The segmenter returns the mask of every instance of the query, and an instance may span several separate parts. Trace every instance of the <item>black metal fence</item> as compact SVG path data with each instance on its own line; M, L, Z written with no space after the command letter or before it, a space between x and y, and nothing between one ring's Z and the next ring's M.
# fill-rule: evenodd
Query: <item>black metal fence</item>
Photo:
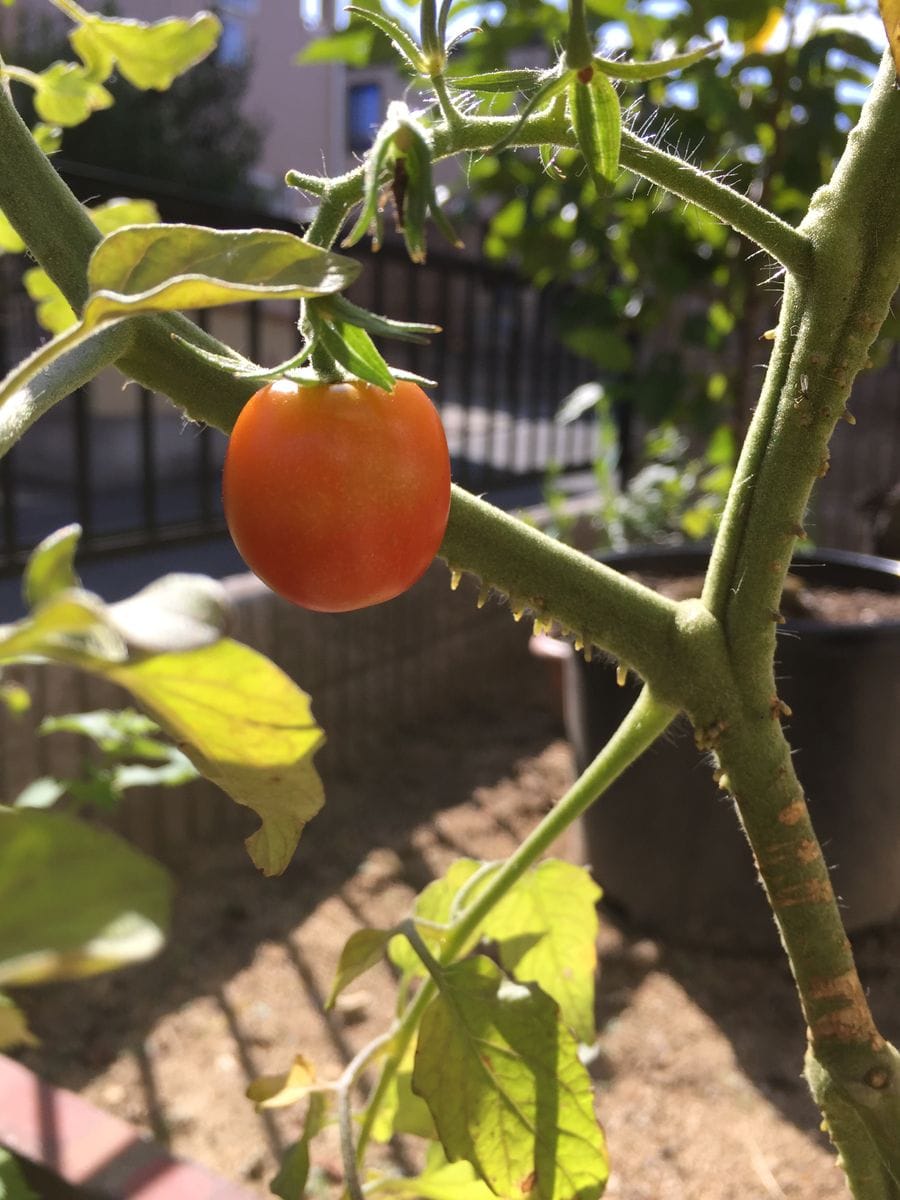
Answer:
M540 498L542 482L551 464L566 470L586 468L592 459L594 426L590 416L563 427L554 420L560 401L577 385L593 376L592 366L565 349L553 320L553 295L533 289L514 274L461 255L431 254L425 267L411 264L400 247L387 244L378 255L366 256L365 270L350 295L359 303L390 316L437 323L444 331L425 346L390 343L382 347L390 362L441 382L434 396L445 424L456 481L510 506ZM91 554L205 538L224 529L219 490L225 439L219 432L186 423L166 399L109 372L68 398L43 417L0 463L0 575L15 571L38 540L62 524L77 520L83 528L82 553ZM266 302L192 314L202 326L259 362L271 365L297 351L296 304ZM165 219L224 227L292 224L266 215L152 191L145 182L67 170L66 179L82 199L102 200L114 195L137 194L156 200ZM46 336L36 323L31 302L21 283L22 261L0 259L0 370L5 371Z

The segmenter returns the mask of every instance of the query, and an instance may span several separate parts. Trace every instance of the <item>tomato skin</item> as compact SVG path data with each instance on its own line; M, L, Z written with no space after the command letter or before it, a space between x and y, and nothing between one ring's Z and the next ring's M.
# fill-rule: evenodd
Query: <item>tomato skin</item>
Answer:
M307 387L282 380L263 387L244 406L232 431L225 459L223 493L226 520L235 545L251 570L271 589L301 607L324 612L348 611L380 603L405 592L426 570L442 542L450 507L450 462L445 434L437 410L419 386L402 380L391 394L364 382L323 384Z

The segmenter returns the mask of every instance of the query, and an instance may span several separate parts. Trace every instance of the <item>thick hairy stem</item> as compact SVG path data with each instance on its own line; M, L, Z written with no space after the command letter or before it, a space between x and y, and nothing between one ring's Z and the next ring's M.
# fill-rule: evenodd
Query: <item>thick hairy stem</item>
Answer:
M0 86L0 207L32 254L78 312L87 297L87 263L101 237L99 231L38 146L15 109L7 89ZM139 337L129 332L129 348L116 364L123 373L147 387L165 392L192 418L228 431L254 387L192 355L189 349L174 340L173 333L211 352L228 355L227 348L178 313L155 317L139 317L128 323L139 322Z
M836 903L830 879L780 725L773 662L776 623L781 592L813 484L827 467L828 443L900 281L900 206L895 165L900 159L900 94L895 90L893 67L887 55L871 96L830 184L816 195L802 229L814 248L812 274L803 281L788 280L781 323L763 394L743 452L714 553L704 599L722 626L732 683L712 695L700 687L687 707L697 728L705 730L729 782L794 973L809 1032L808 1074L857 1200L896 1200L900 1183L900 1078L897 1052L885 1043L873 1022Z
M527 611L540 620L554 620L586 645L599 644L650 682L657 696L679 706L683 695L684 651L678 636L679 606L627 577L561 544L459 488L454 486L449 524L440 552L450 566L476 575L483 585L507 596L514 614ZM547 569L552 554L553 570Z

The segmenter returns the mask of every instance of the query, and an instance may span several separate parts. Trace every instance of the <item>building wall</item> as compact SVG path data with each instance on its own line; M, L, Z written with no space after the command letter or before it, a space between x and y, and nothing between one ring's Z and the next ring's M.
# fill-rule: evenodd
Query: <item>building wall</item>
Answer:
M309 172L341 173L355 161L347 145L347 93L351 82L377 81L382 88L383 104L402 93L403 83L391 69L381 68L349 73L342 65L330 64L298 67L294 61L298 52L333 22L333 0L322 0L316 5L307 0L224 0L219 6L225 30L219 52L226 56L251 55L253 69L245 103L248 116L260 118L267 131L255 181L272 189L274 206L294 214L300 211L306 201L282 184L285 171L294 168ZM191 16L203 6L202 0L116 0L121 15L154 22L169 16ZM10 10L0 7L0 48L13 42L17 22L30 13L55 14L47 0L21 0ZM98 0L92 0L85 7L99 8Z

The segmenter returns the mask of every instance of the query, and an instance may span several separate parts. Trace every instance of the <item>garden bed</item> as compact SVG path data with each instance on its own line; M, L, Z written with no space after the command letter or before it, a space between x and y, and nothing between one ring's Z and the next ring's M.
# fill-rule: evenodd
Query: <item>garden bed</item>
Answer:
M536 706L514 719L476 710L411 738L401 757L392 745L360 772L331 780L329 808L309 829L296 861L282 879L266 881L255 874L239 844L203 848L182 878L172 942L155 962L75 986L58 986L23 996L43 1046L21 1057L44 1077L73 1089L156 1136L171 1148L266 1196L277 1153L297 1130L295 1113L257 1116L242 1095L251 1077L283 1068L299 1049L316 1061L323 1076L332 1076L355 1049L385 1027L391 1016L390 976L380 968L359 979L335 1014L322 1014L340 944L360 923L390 924L406 910L412 895L458 855L504 856L558 797L571 777L571 755L553 716ZM607 1196L630 1200L749 1200L772 1197L826 1200L847 1195L800 1077L804 1039L787 970L780 961L691 951L653 943L605 912L601 936L600 1043L592 1069L614 1164ZM900 980L900 927L859 938L862 971L877 1016L889 1022ZM336 1196L340 1165L336 1144L327 1145L314 1190Z

